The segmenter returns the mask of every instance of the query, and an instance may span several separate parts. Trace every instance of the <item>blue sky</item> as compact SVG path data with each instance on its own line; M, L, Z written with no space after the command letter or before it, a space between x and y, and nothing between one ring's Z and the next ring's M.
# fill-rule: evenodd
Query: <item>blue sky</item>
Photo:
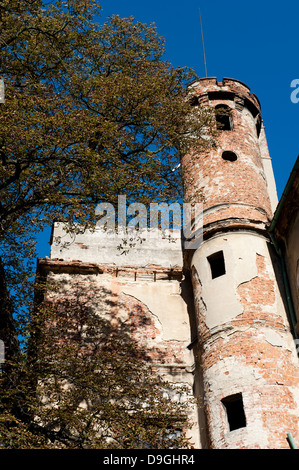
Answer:
M299 152L298 124L299 118L299 103L291 102L291 82L299 77L299 39L298 34L299 2L293 1L278 2L255 0L248 2L233 0L228 1L218 0L209 1L205 0L153 0L145 2L138 0L99 0L102 10L101 23L113 14L118 14L122 17L132 16L139 21L156 24L158 34L166 39L166 58L175 66L185 66L192 67L200 77L205 75L199 13L200 8L203 26L208 76L215 76L220 81L224 76L244 81L258 97L262 107L262 116L264 123L277 186L278 197L280 197ZM40 246L40 256L48 255L49 245L43 242Z

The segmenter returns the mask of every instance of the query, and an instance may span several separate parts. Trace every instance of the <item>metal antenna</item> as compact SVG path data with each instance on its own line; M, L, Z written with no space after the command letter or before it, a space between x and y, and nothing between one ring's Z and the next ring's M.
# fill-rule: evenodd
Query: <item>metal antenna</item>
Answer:
M204 40L203 31L201 15L200 8L199 9L200 22L201 28L201 34L202 38L203 52L204 58L205 72L207 78L207 71L206 60L205 51Z

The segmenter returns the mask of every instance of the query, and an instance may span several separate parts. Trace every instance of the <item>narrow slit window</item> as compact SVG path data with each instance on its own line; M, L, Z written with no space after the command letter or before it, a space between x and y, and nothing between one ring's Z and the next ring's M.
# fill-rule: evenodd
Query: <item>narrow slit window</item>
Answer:
M260 135L261 129L261 120L259 117L256 122L256 127L257 137L261 136Z
M210 266L211 271L212 279L219 277L225 274L226 273L225 266L223 251L218 252L211 255L207 258Z
M237 394L231 395L222 399L221 401L226 411L230 432L231 431L241 428L246 427L246 420L243 403L242 394L238 392Z

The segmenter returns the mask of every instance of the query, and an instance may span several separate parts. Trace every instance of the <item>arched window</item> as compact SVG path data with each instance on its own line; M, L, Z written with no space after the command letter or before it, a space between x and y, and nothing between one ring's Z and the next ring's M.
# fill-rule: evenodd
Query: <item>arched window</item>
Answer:
M238 157L237 156L234 152L230 151L224 151L222 154L222 158L227 161L233 162L237 160Z
M216 116L216 124L218 129L221 130L225 131L229 131L233 130L233 122L231 114L231 109L228 105L220 104L215 106Z

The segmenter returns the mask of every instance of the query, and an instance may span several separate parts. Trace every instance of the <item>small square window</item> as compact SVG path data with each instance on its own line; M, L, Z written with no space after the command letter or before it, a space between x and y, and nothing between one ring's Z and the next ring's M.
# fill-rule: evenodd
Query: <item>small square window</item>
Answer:
M219 277L225 274L226 273L225 266L223 251L218 252L211 255L207 258L210 265L212 279Z

